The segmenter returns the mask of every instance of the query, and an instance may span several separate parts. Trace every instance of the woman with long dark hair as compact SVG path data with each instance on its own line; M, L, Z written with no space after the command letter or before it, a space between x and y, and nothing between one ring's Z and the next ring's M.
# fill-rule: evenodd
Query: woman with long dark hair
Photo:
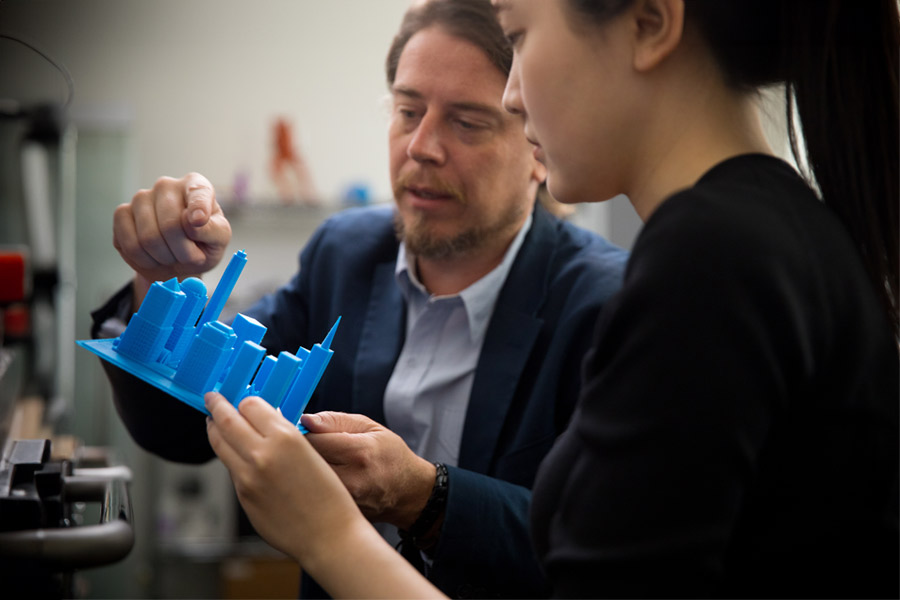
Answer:
M898 269L898 21L895 1L586 1L522 1L499 2L501 23L514 45L515 59L506 94L506 107L526 115L526 135L537 144L547 166L549 191L562 201L586 201L625 192L645 223L633 249L623 289L602 316L587 359L581 404L569 429L542 464L533 495L532 533L556 593L567 596L897 596L898 587L897 485L898 425L897 287ZM782 83L803 137L793 138L813 189L791 166L774 156L760 130L755 107L759 87Z

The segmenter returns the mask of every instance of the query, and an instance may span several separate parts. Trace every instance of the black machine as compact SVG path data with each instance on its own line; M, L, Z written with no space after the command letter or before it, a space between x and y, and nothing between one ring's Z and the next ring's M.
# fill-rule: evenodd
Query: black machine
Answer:
M0 465L0 578L5 596L27 598L74 598L73 575L77 570L109 564L124 558L133 546L134 538L127 472L106 466L103 456L90 457L89 452L74 460L51 458L51 440L45 439L12 440ZM88 505L93 503L100 507L96 523L87 523Z

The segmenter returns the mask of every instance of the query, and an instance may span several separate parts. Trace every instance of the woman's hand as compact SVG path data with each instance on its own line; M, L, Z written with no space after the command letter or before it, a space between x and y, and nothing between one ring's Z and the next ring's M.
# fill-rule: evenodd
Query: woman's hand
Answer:
M334 597L439 597L443 596L385 541L364 517L337 475L297 429L266 401L258 397L244 398L236 410L221 394L210 392L205 395L206 406L211 416L207 421L208 436L212 448L229 470L239 499L255 529L271 545L297 560L303 569Z
M229 470L239 499L256 530L273 546L304 563L310 544L336 534L355 519L364 520L351 496L332 469L318 454L299 431L266 401L258 397L248 397L241 402L239 412L219 393L211 392L205 395L206 405L212 417L207 420L208 437L213 449Z

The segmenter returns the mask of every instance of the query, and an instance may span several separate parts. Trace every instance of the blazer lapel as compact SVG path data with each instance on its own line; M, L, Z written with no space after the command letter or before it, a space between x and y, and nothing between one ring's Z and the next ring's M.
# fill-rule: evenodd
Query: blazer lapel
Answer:
M541 327L541 321L526 315L495 311L490 327L494 334L486 337L477 368L467 411L460 450L459 467L482 473L486 472L495 453L498 439L523 369Z
M352 408L353 412L368 415L380 423L384 423L384 391L392 373L405 339L405 325L406 305L394 276L395 262L386 262L376 266L368 305L360 338L356 361Z
M545 298L547 273L556 243L556 222L539 204L535 210L533 223L501 291L487 331L478 363L466 416L460 450L459 467L486 474L497 449L497 443L521 375L544 321L536 315Z

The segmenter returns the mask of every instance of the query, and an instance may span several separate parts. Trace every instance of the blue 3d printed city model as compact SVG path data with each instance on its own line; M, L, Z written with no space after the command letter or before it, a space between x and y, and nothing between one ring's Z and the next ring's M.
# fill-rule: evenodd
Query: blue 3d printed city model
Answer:
M299 347L295 354L284 351L276 357L268 355L260 343L267 328L254 319L238 314L230 327L217 320L247 260L247 254L242 250L234 254L208 303L206 286L199 278L187 278L180 283L175 279L153 283L138 311L118 338L76 341L79 345L202 412L207 413L202 396L209 391L218 391L236 406L247 395L259 396L280 410L281 414L305 433L299 420L333 353L330 346L340 321L339 317L324 340L310 349Z

